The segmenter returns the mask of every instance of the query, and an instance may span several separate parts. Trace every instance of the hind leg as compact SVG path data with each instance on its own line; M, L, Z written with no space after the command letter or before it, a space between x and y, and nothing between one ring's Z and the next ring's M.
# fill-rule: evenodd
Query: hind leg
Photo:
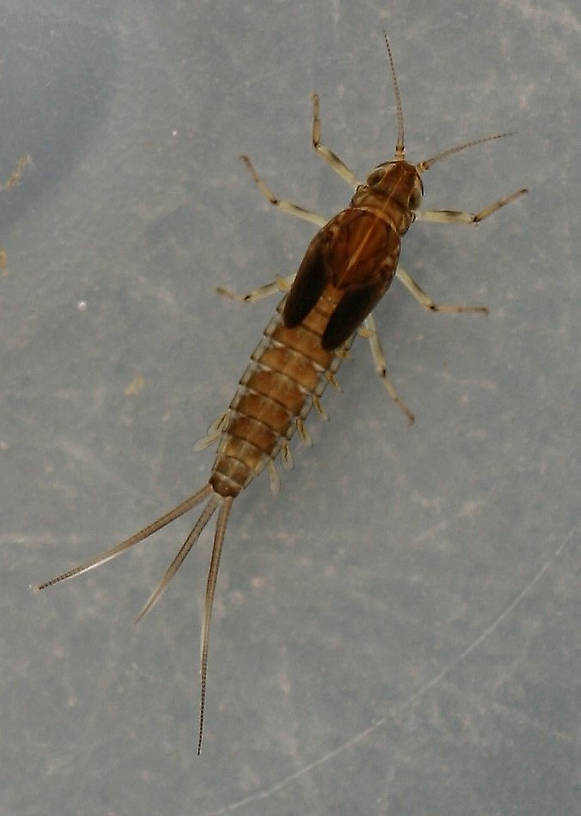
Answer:
M377 373L381 381L391 398L406 416L410 424L413 424L415 417L413 413L399 396L396 388L387 375L387 367L385 355L380 341L375 322L372 313L364 320L364 328L360 330L360 334L369 340L370 348Z
M285 277L278 277L273 281L258 287L245 293L237 293L225 287L216 287L217 293L230 299L245 303L253 303L277 293L284 293L289 290L296 274Z

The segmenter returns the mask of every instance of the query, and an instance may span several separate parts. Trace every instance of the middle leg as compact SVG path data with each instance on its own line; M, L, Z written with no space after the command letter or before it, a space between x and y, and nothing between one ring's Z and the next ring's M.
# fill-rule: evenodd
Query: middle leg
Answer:
M417 210L415 213L416 220L441 223L454 223L475 224L479 223L490 216L496 211L509 204L528 192L527 188L523 188L513 193L503 197L484 208L476 213L453 210Z
M270 189L257 173L249 157L243 154L240 158L245 164L253 180L261 193L269 203L286 213L310 222L315 224L320 227L324 226L328 220L325 216L305 208L290 201L276 197Z
M397 267L396 276L412 295L426 310L443 313L479 313L488 314L488 308L485 306L437 303L420 287L410 274L405 271L401 266Z

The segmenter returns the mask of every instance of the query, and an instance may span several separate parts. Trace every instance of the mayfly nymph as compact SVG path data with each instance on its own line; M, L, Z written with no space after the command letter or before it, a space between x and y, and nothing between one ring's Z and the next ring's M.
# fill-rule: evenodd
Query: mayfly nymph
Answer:
M258 175L248 157L241 156L261 193L277 208L321 227L308 246L296 275L279 278L243 295L221 288L219 293L243 302L251 302L278 292L285 293L244 371L230 405L196 447L219 443L208 483L171 510L121 543L35 587L38 591L81 574L109 561L205 501L203 509L190 533L138 617L138 621L155 605L214 514L218 513L207 583L201 631L201 689L197 753L201 751L206 700L207 668L210 624L222 547L233 500L267 467L273 492L278 490L278 475L274 464L279 454L284 466L292 466L289 443L296 430L306 443L310 440L304 423L312 408L325 417L321 398L328 384L337 385L336 375L357 333L368 339L375 367L387 392L412 423L414 418L387 375L385 358L371 312L396 277L427 311L487 313L487 307L435 303L398 263L402 238L414 221L476 224L527 192L524 188L500 199L476 213L451 210L422 210L423 175L438 161L467 148L508 135L499 132L449 148L415 164L406 162L402 106L389 40L384 35L397 114L397 139L393 158L374 167L363 183L320 139L319 97L313 94L312 145L319 156L355 190L348 207L330 219L275 196Z

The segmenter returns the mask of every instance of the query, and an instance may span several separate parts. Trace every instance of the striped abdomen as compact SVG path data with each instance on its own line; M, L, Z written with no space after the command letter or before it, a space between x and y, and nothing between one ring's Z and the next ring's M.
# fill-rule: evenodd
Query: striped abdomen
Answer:
M321 339L337 301L336 292L330 285L323 293L301 324L293 328L284 327L282 314L286 297L279 303L274 316L263 332L263 338L251 356L251 361L240 380L239 386L229 408L209 483L216 492L223 496L236 497L264 467L276 457L318 400L342 362L341 350L324 350Z

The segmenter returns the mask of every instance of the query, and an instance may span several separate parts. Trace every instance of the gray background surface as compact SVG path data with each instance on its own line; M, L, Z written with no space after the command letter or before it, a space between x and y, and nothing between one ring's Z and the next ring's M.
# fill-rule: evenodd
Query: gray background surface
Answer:
M0 175L5 178L25 150L34 158L18 189L0 194L0 240L9 260L0 282L2 349L0 448L2 505L0 591L0 815L63 815L294 814L578 814L581 795L579 690L580 387L579 107L581 22L573 1L501 0L497 2L352 2L5 0L0 21ZM158 608L135 629L130 623L190 528L185 518L106 568L37 596L27 588L131 533L204 483L214 452L193 454L192 445L226 404L275 301L244 308L214 296L217 283L245 289L296 269L314 228L269 209L236 157L247 151L275 192L331 215L345 205L350 192L310 148L310 92L321 93L323 139L361 175L393 153L395 125L381 29L390 32L403 96L408 154L415 161L463 140L514 127L518 136L459 154L426 174L426 206L476 209L525 184L531 194L478 228L416 224L405 241L403 260L422 285L440 300L488 303L490 317L428 315L397 285L376 312L393 379L418 418L410 429L375 377L366 344L359 341L340 375L344 394L328 393L329 424L310 420L315 447L296 451L296 465L274 501L264 477L236 501L225 546L212 633L205 752L193 759L198 700L198 630L209 543L205 535Z

